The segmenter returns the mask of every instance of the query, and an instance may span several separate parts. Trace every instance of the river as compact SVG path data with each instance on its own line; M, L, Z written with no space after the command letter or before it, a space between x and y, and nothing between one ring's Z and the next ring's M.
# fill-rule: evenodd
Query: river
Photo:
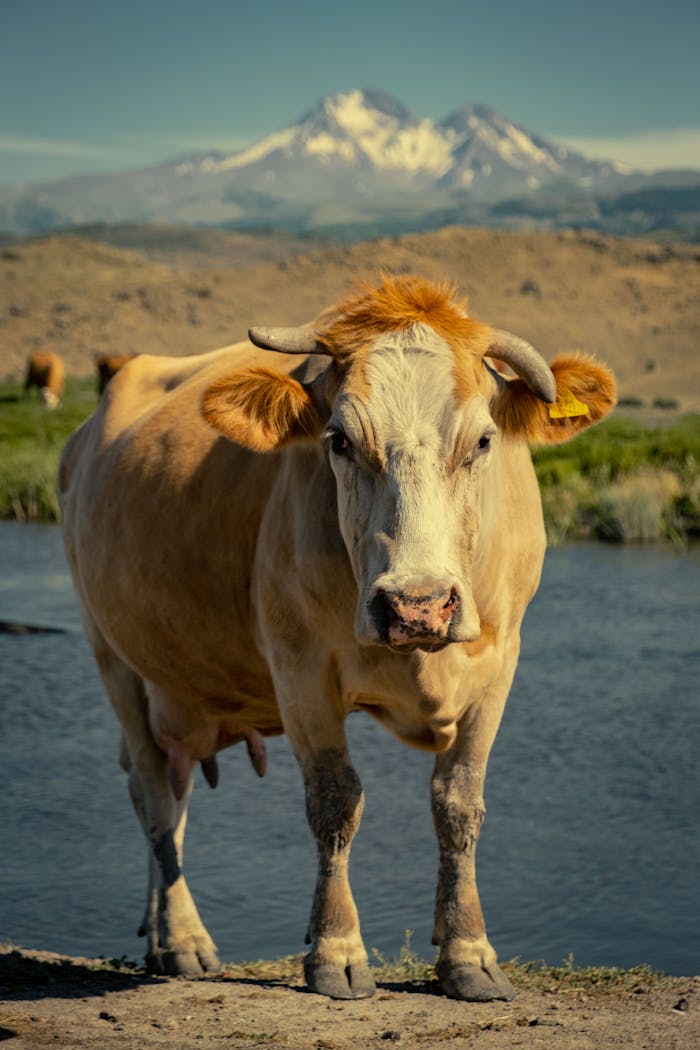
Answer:
M572 954L577 964L629 966L643 962L672 974L700 973L700 802L699 647L700 551L584 544L548 551L541 587L525 618L521 661L489 767L486 795L488 812L478 851L478 880L490 938L503 960L515 956L556 964ZM143 946L136 936L145 898L146 853L118 763L119 732L83 636L57 527L2 523L0 527L0 618L63 628L58 634L0 635L0 757L4 786L0 874L0 940L68 953L140 959ZM260 781L241 747L220 755L221 783L213 793L199 775L190 811L185 865L191 889L224 960L267 958L301 951L315 879L314 844L306 825L300 777L284 737L268 741L268 774ZM351 750L368 798L363 821L352 851L351 878L367 947L394 958L411 929L413 949L431 959L430 935L437 859L429 805L430 757L399 744L368 717L356 714L347 723Z

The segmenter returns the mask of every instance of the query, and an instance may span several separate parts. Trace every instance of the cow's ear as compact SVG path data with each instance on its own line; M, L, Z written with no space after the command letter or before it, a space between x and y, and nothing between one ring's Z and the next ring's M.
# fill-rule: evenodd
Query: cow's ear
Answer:
M530 444L557 444L568 440L583 430L604 418L616 404L615 380L611 371L590 356L579 354L559 355L550 366L556 379L557 397L554 404L548 405L531 392L522 380L514 379L503 383L496 401L492 408L493 418L503 433L524 437Z
M289 376L264 367L257 367L238 372L218 380L205 391L201 406L202 414L208 422L232 440L255 451L271 451L293 440L318 436L323 425L310 394L305 387Z

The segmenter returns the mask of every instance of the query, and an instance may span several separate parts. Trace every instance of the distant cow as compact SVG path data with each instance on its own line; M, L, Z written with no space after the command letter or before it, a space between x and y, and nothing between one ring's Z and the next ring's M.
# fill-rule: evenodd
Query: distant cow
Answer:
M59 355L55 353L42 351L35 351L28 358L24 387L25 393L29 393L32 388L36 387L47 408L53 409L60 403L64 389L65 370L63 362Z
M444 993L463 1000L510 999L514 993L487 938L475 878L475 851L484 814L485 768L518 660L521 619L539 581L546 542L540 500L528 444L563 442L606 415L614 404L614 381L609 371L587 356L561 355L550 366L523 339L472 320L450 289L403 275L361 292L303 328L252 328L249 341L207 354L182 358L139 356L64 449L59 475L65 543L89 641L123 731L122 760L150 852L148 897L141 932L147 936L147 967L157 972L197 974L218 968L217 951L186 886L182 863L187 807L197 764L212 787L217 783L216 752L244 740L257 773L265 773L265 737L286 731L305 782L307 815L318 849L318 876L307 936L306 979L310 989L338 999L369 996L375 988L348 879L349 852L364 806L363 790L348 753L344 724L350 711L365 711L406 744L433 752L432 809L440 853L434 929L439 980ZM502 377L483 360L488 355L508 362L518 378ZM388 868L408 859L387 856Z
M121 368L136 356L133 352L124 354L104 354L96 355L94 359L97 376L98 395L101 397L108 383Z

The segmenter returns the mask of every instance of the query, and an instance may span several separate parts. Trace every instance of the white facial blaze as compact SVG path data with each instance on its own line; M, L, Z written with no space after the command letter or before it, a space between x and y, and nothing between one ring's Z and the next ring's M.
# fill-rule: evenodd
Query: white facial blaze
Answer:
M340 525L359 587L356 627L357 637L371 639L376 630L369 607L378 591L422 596L457 591L466 634L478 633L478 618L471 595L470 566L477 511L477 478L455 458L456 450L476 444L482 432L491 422L484 399L476 396L468 406L460 406L455 395L452 350L431 328L420 326L380 339L372 354L364 377L369 389L368 395L340 394L329 428L342 431L352 447L350 454L331 454L331 462L337 477Z
M384 503L385 530L392 543L389 564L381 585L399 589L409 584L429 594L434 588L436 580L455 574L458 568L450 554L450 531L446 502L448 494L445 475L445 448L453 434L455 413L454 386L450 357L433 351L395 349L374 355L369 371L371 390L369 413L375 424L376 441L385 459L389 498Z

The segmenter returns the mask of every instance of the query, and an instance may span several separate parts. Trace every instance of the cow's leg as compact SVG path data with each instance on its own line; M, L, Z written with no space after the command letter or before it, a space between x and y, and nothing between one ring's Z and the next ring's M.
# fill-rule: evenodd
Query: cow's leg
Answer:
M142 680L112 652L103 640L91 631L91 639L102 678L123 730L122 763L128 771L131 798L149 844L149 884L146 911L139 932L147 937L146 965L153 972L195 976L220 968L216 948L197 911L182 871L182 855L188 802L192 784L191 776L182 797L177 799L172 789L167 755L155 744L149 723L147 698Z
M364 998L374 994L375 986L360 931L358 914L349 884L348 865L352 841L359 825L364 805L364 796L359 778L349 759L342 718L331 714L326 703L301 724L287 712L285 726L304 778L307 818L316 840L318 856L318 874L306 941L311 947L304 960L305 980L312 991L338 999Z
M443 991L453 998L472 1001L514 998L515 990L497 963L496 953L488 941L476 883L475 852L485 812L483 790L487 761L499 723L510 684L510 677L506 688L490 695L463 716L455 743L448 751L437 756L431 787L432 810L440 852L433 942L439 946L437 973Z

